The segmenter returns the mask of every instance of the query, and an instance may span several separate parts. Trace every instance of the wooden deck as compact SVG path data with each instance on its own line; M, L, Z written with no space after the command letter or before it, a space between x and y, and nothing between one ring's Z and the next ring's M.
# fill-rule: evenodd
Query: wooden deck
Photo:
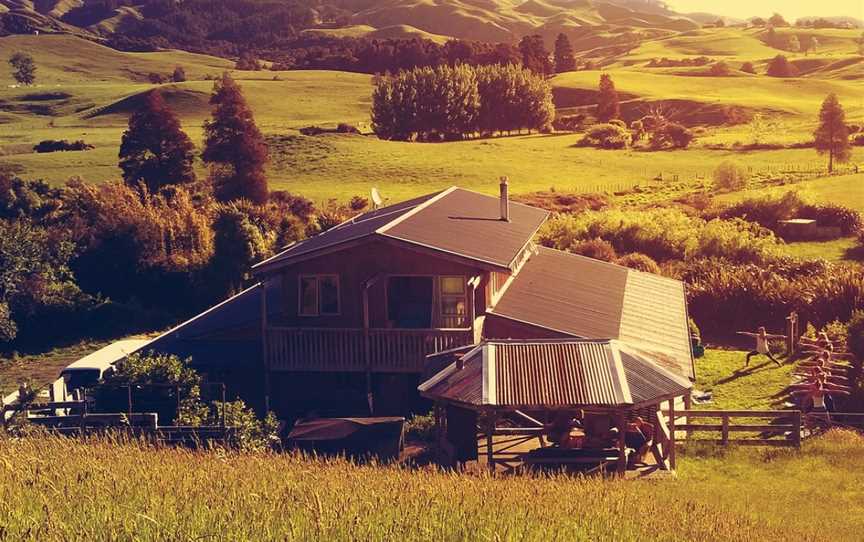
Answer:
M270 369L276 371L357 372L370 371L374 372L419 373L423 371L426 355L473 343L473 329L408 329L310 328L268 327L266 345Z

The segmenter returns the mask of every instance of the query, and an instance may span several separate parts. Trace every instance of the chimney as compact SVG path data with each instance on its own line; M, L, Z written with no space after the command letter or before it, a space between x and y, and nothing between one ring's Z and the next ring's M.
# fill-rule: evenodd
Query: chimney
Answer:
M503 221L510 222L509 202L508 177L502 176L500 179L500 219Z

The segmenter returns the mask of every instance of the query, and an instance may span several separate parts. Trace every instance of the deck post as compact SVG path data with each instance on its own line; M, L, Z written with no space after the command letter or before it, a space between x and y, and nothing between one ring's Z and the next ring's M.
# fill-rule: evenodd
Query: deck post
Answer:
M363 325L364 361L367 399L370 415L374 415L374 407L372 387L371 347L370 338L370 327L369 296L368 291L376 279L373 279L365 282L362 293Z
M271 410L270 398L271 392L271 371L270 356L268 350L268 327L267 286L266 278L261 281L261 341L264 370L264 399L265 413Z
M615 422L618 429L617 445L619 453L616 468L617 475L622 477L625 475L627 467L626 444L626 418L623 412L620 411L615 414Z
M675 470L676 466L675 446L676 442L676 430L675 426L676 424L675 415L675 398L673 397L669 399L669 427L670 431L669 440L669 460L670 470Z
M493 438L496 424L497 412L493 410L487 411L487 418L485 426L486 438L487 467L490 473L494 474L496 470L495 465L493 444L494 446Z

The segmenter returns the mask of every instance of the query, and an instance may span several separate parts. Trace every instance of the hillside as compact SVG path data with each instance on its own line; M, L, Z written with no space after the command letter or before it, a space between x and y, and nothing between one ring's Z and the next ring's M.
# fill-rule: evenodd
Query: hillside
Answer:
M864 123L863 80L838 77L862 65L845 49L837 55L810 55L807 59L837 59L802 78L782 79L738 74L732 77L701 77L676 74L679 69L645 68L647 53L632 62L624 56L609 68L623 99L623 114L628 121L659 105L672 117L700 130L701 135L691 150L659 153L596 150L577 146L581 133L484 139L430 145L382 141L372 137L345 135L301 136L297 129L314 124L333 127L342 121L369 131L371 88L369 75L330 71L235 71L270 145L271 159L268 174L272 188L293 190L318 200L367 194L371 186L379 186L389 198L402 199L455 184L487 191L495 188L492 181L503 173L510 174L516 192L556 189L567 191L619 191L641 185L640 190L663 191L663 184L653 181L659 174L676 175L697 187L723 159L746 159L733 149L708 149L703 146L752 141L751 117L759 112L779 124L763 137L770 143L796 144L809 140L821 101L828 92L837 92L846 108L849 123ZM200 145L201 125L209 113L210 79L233 65L225 59L176 51L125 53L69 36L41 36L0 37L2 49L30 51L38 63L37 84L34 88L8 88L12 81L7 70L0 70L0 165L31 178L42 178L57 185L76 175L94 183L118 178L117 151L127 118L152 85L146 81L151 71L167 76L179 65L186 69L188 82L160 86L169 104L180 114L184 128ZM600 71L577 71L550 79L560 114L593 110ZM747 165L758 171L770 168L824 165L811 148L754 151L746 154ZM84 139L94 150L53 154L34 154L32 146L45 139ZM710 43L724 40L734 45L735 30L702 31L699 38ZM743 55L750 46L745 43L730 54ZM862 161L860 149L852 159Z

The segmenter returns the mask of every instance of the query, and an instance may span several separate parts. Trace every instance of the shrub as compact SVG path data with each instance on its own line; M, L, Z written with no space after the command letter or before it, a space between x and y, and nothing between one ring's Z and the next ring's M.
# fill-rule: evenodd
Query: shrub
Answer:
M630 139L629 134L626 129L619 125L609 123L607 124L599 124L592 126L580 142L581 145L597 147L603 149L621 149L626 147Z
M86 143L82 140L77 140L71 143L67 140L43 140L32 148L37 153L47 153L65 151L79 151L90 150L94 148L93 146Z
M724 219L741 218L757 223L766 228L775 229L779 221L793 218L805 204L797 192L789 191L780 198L768 196L759 198L749 198L726 208L719 213L719 217Z
M338 123L336 130L337 133L341 133L360 134L360 130L355 126L345 123Z
M719 259L690 261L681 278L687 282L690 314L705 326L710 324L711 331L726 334L733 330L758 327L768 322L781 323L791 311L797 311L802 321L809 321L821 326L836 320L845 321L864 305L864 270L859 266L837 264L821 261L800 262L781 260L764 264L748 264L738 265Z
M781 244L771 231L756 224L742 219L725 220L715 219L710 221L699 231L697 247L688 254L688 258L723 258L734 263L760 263L774 261L781 256Z
M723 76L727 76L731 75L731 69L727 63L723 61L719 61L712 65L709 72L711 76L716 76L714 77Z
M655 260L644 254L640 253L631 253L619 258L616 263L623 266L640 271L655 274L661 274L661 269Z
M852 145L859 146L864 146L864 133L858 133L852 137Z
M857 310L852 315L847 324L847 345L850 351L858 361L857 365L860 372L861 363L864 359L864 310Z
M750 74L756 74L756 70L754 65L753 63L748 61L743 63L740 69L742 72Z
M556 117L552 125L555 130L562 131L576 131L580 129L586 120L586 116L582 114L575 115Z
M617 126L621 128L626 130L627 129L627 125L624 120L618 119L617 118L609 121L608 123L612 125Z
M415 415L406 421L405 428L405 433L406 439L417 442L430 443L434 443L436 433L434 417L433 413L429 413L424 415Z
M115 364L114 372L105 378L105 383L120 385L130 384L135 385L161 384L193 387L200 384L201 379L197 372L191 367L191 358L182 359L175 355L152 352L146 353L133 353Z
M767 70L767 75L774 77L788 78L789 77L796 77L799 73L798 69L793 64L789 62L786 56L782 55L778 55L770 61Z
M176 83L183 82L187 80L185 69L181 66L177 66L173 72L172 77L172 81Z
M617 253L611 243L602 239L597 238L589 240L581 241L576 243L570 248L570 252L598 260L609 262L614 262L617 258Z
M749 179L749 173L743 166L734 162L727 160L718 165L713 174L715 187L719 189L731 191L742 189L746 187Z
M802 205L797 214L802 218L815 219L819 226L840 228L842 234L845 236L853 235L861 231L864 225L861 214L856 210L837 204L826 204L822 205Z
M148 81L152 84L163 84L166 82L166 78L162 74L156 73L148 73Z
M672 122L667 122L653 131L650 144L652 148L656 150L665 149L683 149L688 147L695 137L692 131L680 124Z

